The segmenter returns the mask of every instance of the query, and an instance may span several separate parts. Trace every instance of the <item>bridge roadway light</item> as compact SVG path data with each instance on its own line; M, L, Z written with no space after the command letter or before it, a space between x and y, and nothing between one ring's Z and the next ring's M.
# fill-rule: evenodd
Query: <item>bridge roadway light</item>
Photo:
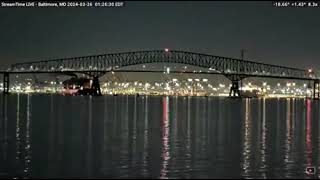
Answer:
M165 52L169 52L169 49L167 48L165 48Z

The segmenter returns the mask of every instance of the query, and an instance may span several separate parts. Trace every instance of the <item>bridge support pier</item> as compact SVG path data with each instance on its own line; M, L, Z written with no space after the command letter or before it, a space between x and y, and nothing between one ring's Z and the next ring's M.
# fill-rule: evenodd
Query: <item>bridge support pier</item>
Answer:
M241 84L242 87L242 80L248 76L243 75L231 74L224 74L228 79L232 81L232 82L229 93L229 97L241 97L240 88L239 84Z
M229 96L232 97L241 97L240 91L239 88L239 81L232 81L232 86L230 88Z
M6 95L4 94L9 94L9 73L4 73L3 76L3 94Z
M99 79L98 76L94 76L93 79L92 85L91 88L92 92L93 90L93 95L96 96L100 96L102 95L100 87Z
M319 80L315 80L314 82L313 91L313 99L315 99L319 100L320 96L320 87Z

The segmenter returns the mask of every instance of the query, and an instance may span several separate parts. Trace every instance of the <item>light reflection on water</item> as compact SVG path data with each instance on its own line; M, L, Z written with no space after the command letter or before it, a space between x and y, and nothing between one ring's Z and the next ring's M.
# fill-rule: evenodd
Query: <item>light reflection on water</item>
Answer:
M12 95L1 98L1 150L0 177L56 178L131 178L246 178L315 178L319 176L319 169L314 176L305 174L305 167L310 166L318 167L320 161L319 154L320 147L319 118L319 102L311 100L295 99L239 99L200 97L168 97L126 96L78 97L35 95Z

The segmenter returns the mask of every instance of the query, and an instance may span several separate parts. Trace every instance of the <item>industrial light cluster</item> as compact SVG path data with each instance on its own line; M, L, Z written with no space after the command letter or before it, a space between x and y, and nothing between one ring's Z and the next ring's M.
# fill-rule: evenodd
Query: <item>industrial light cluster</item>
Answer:
M143 82L139 81L121 82L117 82L117 81L101 83L101 90L103 94L116 94L131 95L135 94L148 95L163 95L198 96L228 96L230 90L231 84L219 83L211 84L209 80L205 78L190 78L183 80L181 80L174 78L165 82ZM306 97L312 93L307 84L306 83L297 85L295 82L288 82L284 84L277 83L274 87L266 82L263 82L259 85L255 85L251 82L247 82L240 87L240 91L247 96L272 97ZM19 83L11 86L10 91L14 93L54 93L65 94L65 90L61 82L50 81L44 86L40 86L29 82L25 83ZM3 85L0 83L0 89L3 90Z

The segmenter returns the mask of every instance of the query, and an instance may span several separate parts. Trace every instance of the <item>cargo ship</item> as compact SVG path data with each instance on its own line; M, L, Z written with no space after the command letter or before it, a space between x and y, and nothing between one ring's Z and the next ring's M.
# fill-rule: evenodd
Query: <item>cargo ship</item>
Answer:
M92 80L87 78L74 78L76 77L69 79L64 81L63 84L64 89L63 92L64 95L84 95L91 94L92 89L91 88L92 84Z

